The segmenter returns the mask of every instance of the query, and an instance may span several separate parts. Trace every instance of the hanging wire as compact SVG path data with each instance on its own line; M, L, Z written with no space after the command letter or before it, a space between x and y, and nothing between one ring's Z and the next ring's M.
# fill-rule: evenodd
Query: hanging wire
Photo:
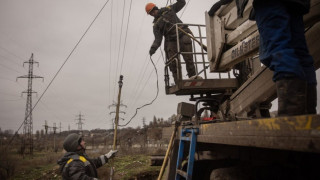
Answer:
M190 1L191 0L188 0L188 1L180 16L180 18L181 18L185 11Z
M149 79L150 80L152 72L153 74L153 69L148 76L144 76L147 77L148 77L146 81L142 87L142 89L138 92L140 93L136 93L134 104L133 106L135 106L137 102L140 98L145 88L148 83ZM156 63L157 64L158 63L161 56L160 55Z
M150 55L150 59L154 67L156 73L157 79L157 84L156 82L157 86L157 92L155 98L149 103L145 104L140 107L136 108L136 109L135 113L127 123L123 125L119 125L117 126L123 127L128 125L137 114L138 110L142 108L152 104L157 98L159 93L158 77L157 67L156 69L156 67L151 57Z

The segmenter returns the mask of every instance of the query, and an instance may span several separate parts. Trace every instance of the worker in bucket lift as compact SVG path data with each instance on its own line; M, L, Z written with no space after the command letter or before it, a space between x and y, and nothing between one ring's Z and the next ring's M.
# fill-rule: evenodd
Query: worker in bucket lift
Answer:
M253 0L253 10L251 13L251 19L255 19L257 24L260 35L260 51L259 55L261 62L273 71L274 71L273 80L276 84L278 99L278 116L312 114L316 114L317 98L317 92L316 87L317 83L313 59L309 53L304 34L304 30L303 15L309 12L310 6L310 0Z
M112 150L108 153L97 158L91 159L86 155L85 151L86 149L85 142L81 135L75 134L77 133L72 133L65 138L63 145L64 149L68 152L57 162L60 166L60 171L64 180L92 180L97 179L97 171L96 169L102 166L107 163L109 159L113 158L117 152L117 150Z
M148 3L145 8L146 12L150 15L154 17L153 34L154 32L155 39L149 51L150 56L152 56L160 46L162 41L163 35L165 38L165 44L164 46L167 58L169 59L176 55L178 51L177 46L177 40L176 29L174 24L183 22L178 18L176 13L180 11L186 4L185 0L177 0L177 2L169 6L159 9L156 5L152 3ZM183 32L179 31L179 38L180 50L183 52L192 52L192 42L190 38L186 35ZM193 76L197 78L192 54L183 54L183 57L186 64L186 68L189 78ZM169 66L171 72L172 72L175 83L177 84L177 67L176 62L172 62ZM192 34L191 30L185 25L180 27L186 32Z

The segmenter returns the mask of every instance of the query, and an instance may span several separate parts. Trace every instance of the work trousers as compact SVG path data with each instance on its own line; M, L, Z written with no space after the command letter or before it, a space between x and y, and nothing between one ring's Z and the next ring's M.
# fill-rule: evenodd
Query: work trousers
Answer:
M307 81L308 84L317 84L313 58L309 53L304 34L303 14L297 13L293 10L289 8L288 4L277 0L269 0L253 4L256 12L255 18L260 35L260 51L259 55L261 62L273 71L274 71L273 82L288 77L297 77L300 79Z
M182 54L184 60L186 64L186 69L189 77L196 75L195 66L193 60L193 55L191 54ZM177 42L176 40L172 41L165 41L165 51L168 59L170 59L178 53ZM181 35L183 36L179 38L180 51L183 52L193 52L192 49L192 42L190 38L186 35ZM177 77L177 68L178 68L176 63L174 60L169 66L170 71L172 72L175 81L176 83Z

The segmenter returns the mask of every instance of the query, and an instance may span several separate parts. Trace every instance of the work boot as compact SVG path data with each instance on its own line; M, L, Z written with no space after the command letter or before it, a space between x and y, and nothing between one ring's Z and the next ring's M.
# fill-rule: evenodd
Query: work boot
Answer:
M316 113L317 99L317 91L316 84L308 84L307 87L307 93L306 100L307 100L306 102L307 114L316 114L317 112Z
M298 78L286 78L276 81L276 85L278 98L278 116L288 116L301 115L306 113L306 81L304 81Z

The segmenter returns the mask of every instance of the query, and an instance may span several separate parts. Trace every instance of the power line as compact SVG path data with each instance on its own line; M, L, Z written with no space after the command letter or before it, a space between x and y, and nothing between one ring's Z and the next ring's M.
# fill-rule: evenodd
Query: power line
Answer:
M18 71L1 63L0 62L0 66L1 66L7 69L8 70L10 70L16 72L20 74L20 73L24 73L19 71Z
M100 10L93 20L90 24L89 26L81 37L79 41L77 42L75 46L67 57L66 59L57 72L52 79L47 87L41 95L40 97L31 110L30 114L32 112L39 102L48 89L59 73L71 56L80 43L91 27L101 13L102 11L105 7L109 1L109 0L106 1L106 2ZM22 123L16 132L16 133L11 139L7 147L11 144L16 135L22 126L24 122L22 122ZM29 113L28 117L30 115Z
M148 68L147 68L150 62L151 61L147 61L148 59L148 53L146 56L146 61L148 62L143 64L146 65L142 67L143 71L140 71L139 75L135 84L134 92L133 90L132 93L131 97L136 97L137 95L137 93L141 84L142 81L145 76L144 76Z
M122 16L122 19L120 31L120 37L118 49L118 55L117 62L116 71L115 75L116 75L115 77L119 76L118 75L118 68L120 53L120 49L122 37L123 19L124 20L125 4L125 0L124 1ZM114 91L113 98L115 94L116 80L118 78L115 78L114 83Z
M110 51L109 55L110 53L109 68L109 100L110 100L111 84L111 67L112 51L112 23L113 25L112 20L113 19L112 16L113 18L112 14L113 4L113 0L111 0L111 18L110 25L111 23L110 30L110 41L109 39L110 45Z
M0 90L0 94L2 94L8 96L19 97L19 96L12 94L4 92L1 92Z
M18 99L14 99L8 100L0 100L0 102L4 102L13 101L20 101L24 99L22 98Z
M25 59L21 57L12 52L5 48L1 46L0 47L0 48L4 50L10 54L22 60L23 62L24 60Z
M1 55L0 56L6 60L11 63L15 63L13 64L18 65L19 68L21 65L20 61L18 64L17 62L13 60L8 58L8 57ZM28 71L26 69L23 70Z
M124 54L126 46L126 42L127 38L128 29L130 18L129 20L130 16L132 3L132 0L130 2L130 6L128 16L127 25L125 38L123 52L121 64L120 69L120 75L122 72L122 67L124 58Z

